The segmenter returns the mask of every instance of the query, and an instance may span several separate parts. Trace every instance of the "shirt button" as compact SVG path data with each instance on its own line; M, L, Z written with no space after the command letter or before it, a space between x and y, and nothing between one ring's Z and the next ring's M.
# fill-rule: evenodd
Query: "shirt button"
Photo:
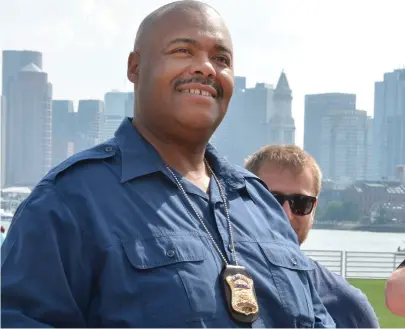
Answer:
M233 250L231 242L228 246L229 251L232 252Z
M291 257L291 261L293 266L297 266L297 260L294 256L292 259Z
M106 146L108 147L105 147L105 151L108 152L110 152L114 149L110 146Z
M171 258L174 257L175 253L175 251L173 250L168 250L166 253L167 256Z

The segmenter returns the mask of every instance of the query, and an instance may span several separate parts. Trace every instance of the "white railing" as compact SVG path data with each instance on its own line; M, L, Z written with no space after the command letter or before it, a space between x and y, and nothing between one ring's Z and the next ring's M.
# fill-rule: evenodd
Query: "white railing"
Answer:
M393 253L387 252L365 252L347 251L325 250L302 250L306 255L312 259L317 261L333 272L343 276L346 278L359 278L382 279L386 279L397 267L405 258L405 252L397 252Z
M331 271L335 273L344 276L344 251L338 251L330 250L332 251L324 250L303 250L306 255L312 259L317 261L326 267Z

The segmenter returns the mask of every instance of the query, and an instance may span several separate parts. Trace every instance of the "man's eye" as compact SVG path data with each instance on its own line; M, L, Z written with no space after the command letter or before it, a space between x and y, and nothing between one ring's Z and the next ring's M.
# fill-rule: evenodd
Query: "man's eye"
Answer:
M177 53L183 53L187 54L191 52L186 48L179 48L177 49L176 49L172 52Z
M228 59L226 56L217 56L215 59L220 62L225 63L223 64L229 65L230 63L229 57Z

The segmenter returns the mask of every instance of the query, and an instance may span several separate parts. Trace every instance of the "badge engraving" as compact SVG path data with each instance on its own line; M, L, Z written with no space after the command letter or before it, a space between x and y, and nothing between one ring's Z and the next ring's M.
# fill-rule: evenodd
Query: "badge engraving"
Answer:
M239 313L246 315L254 314L258 312L258 304L255 295L253 291L253 280L241 274L234 274L236 275L227 276L226 279L231 291L231 303L233 310Z

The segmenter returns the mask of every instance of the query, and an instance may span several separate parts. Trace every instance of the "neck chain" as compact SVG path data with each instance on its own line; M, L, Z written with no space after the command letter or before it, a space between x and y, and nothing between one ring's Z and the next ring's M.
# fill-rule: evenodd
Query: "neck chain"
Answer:
M226 196L215 174L205 158L204 162L217 185L224 206L228 229L232 255L235 265L230 265L227 259L210 232L204 221L191 201L178 178L170 167L166 165L167 169L173 177L181 193L191 207L225 264L224 268L221 275L222 279L222 283L225 293L225 298L230 314L234 320L245 323L252 323L258 318L259 310L259 306L255 292L253 279L245 268L239 265L235 249L233 233Z
M222 252L209 230L204 221L194 206L179 180L172 170L168 165L167 168L175 180L177 185L181 192L184 197L193 210L198 219L211 240L214 246L218 252L225 264L229 266L228 260ZM229 235L231 246L231 250L232 256L236 266L239 266L238 261L235 249L234 243L232 226L230 218L229 211L226 198L218 179L210 166L204 158L204 161L210 173L214 179L218 187L221 198L223 202L226 216Z

